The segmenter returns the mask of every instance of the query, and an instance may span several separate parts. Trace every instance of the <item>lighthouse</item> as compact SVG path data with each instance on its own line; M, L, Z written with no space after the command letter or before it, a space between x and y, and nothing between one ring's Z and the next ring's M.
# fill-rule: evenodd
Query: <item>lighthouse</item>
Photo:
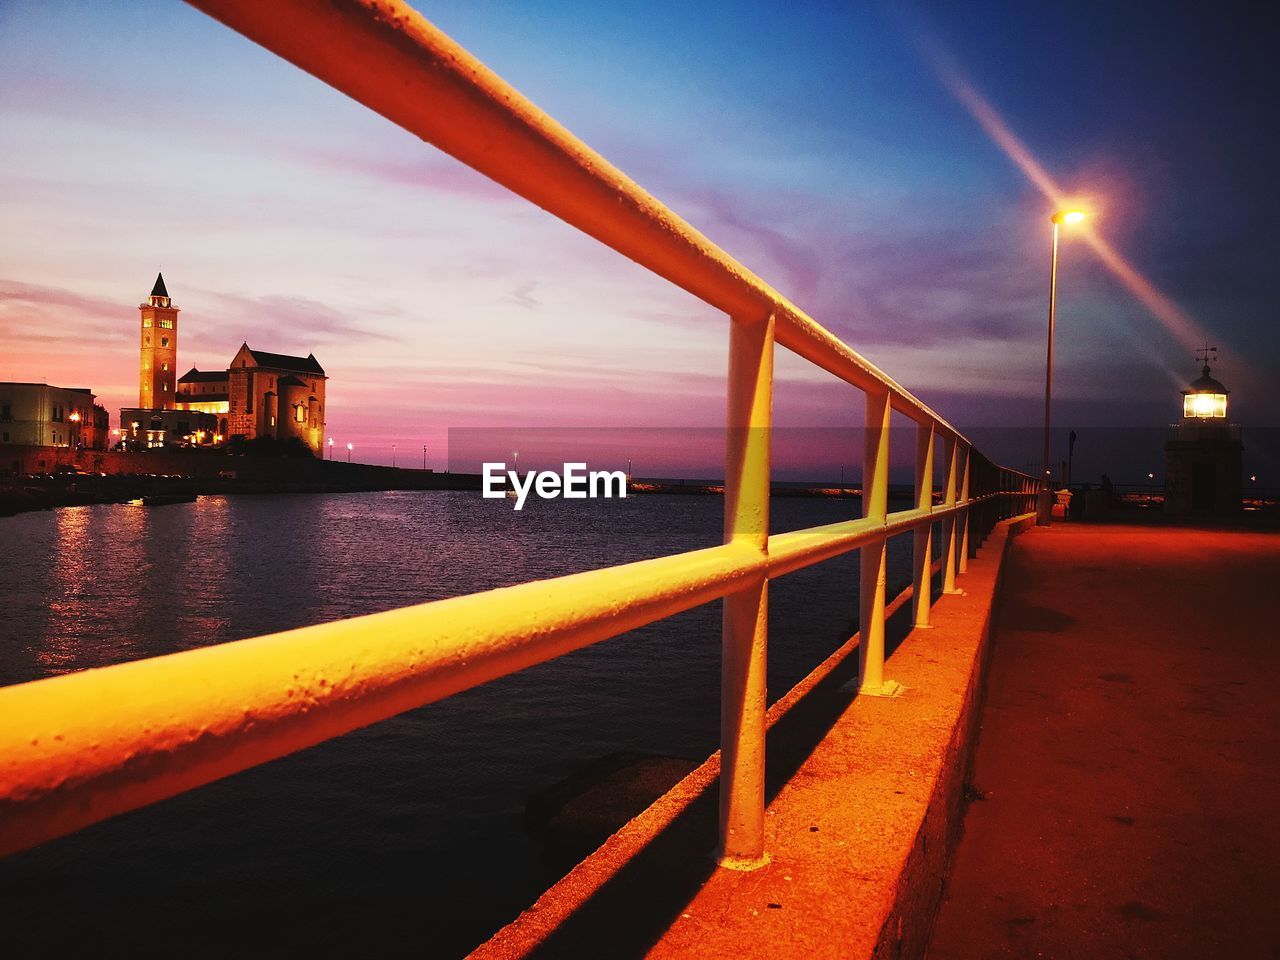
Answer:
M1202 363L1201 374L1182 393L1182 418L1172 426L1172 435L1166 444L1166 488L1165 511L1172 514L1220 514L1238 511L1241 506L1242 484L1242 448L1239 425L1231 422L1228 416L1228 389L1211 375L1210 360L1216 358L1216 348L1206 346L1196 357Z

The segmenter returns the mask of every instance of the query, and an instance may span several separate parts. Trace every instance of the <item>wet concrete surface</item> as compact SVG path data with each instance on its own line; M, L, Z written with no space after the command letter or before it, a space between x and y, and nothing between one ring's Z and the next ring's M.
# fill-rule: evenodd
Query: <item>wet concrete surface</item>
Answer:
M1009 558L963 828L928 957L932 960L1015 957L1072 958L1280 958L1280 663L1280 534L1236 531L1060 524L1017 539Z

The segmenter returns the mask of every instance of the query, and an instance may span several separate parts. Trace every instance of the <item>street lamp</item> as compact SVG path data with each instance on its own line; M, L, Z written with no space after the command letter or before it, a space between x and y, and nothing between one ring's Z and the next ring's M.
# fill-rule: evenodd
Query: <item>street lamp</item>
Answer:
M1054 342L1059 231L1062 224L1075 224L1085 219L1086 213L1077 209L1062 209L1051 216L1052 228L1051 261L1049 296L1049 316L1047 346L1045 403L1041 487L1038 498L1036 524L1042 526L1048 526L1051 520L1053 496L1049 487L1050 411L1051 407L1053 352Z
M351 461L351 456L353 448L353 443L349 442L346 444L347 454L347 462L350 463Z
M392 464L393 468L396 467L396 455L397 445L393 444L392 448L393 456L393 462Z
M334 445L334 440L331 436L328 440L329 455L329 459L332 460L333 449Z

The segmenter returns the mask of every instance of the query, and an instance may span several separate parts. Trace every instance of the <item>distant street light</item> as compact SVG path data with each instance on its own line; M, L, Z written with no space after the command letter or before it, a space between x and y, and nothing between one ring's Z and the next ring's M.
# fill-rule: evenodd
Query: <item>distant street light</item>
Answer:
M346 444L347 452L347 462L350 464L353 447L353 443L349 442Z
M427 445L423 443L423 470L425 471L427 468Z
M393 464L392 462L393 469L396 465L396 453L397 447L394 443L392 447L393 457Z
M1054 343L1059 232L1062 223L1075 224L1085 219L1085 212L1075 209L1065 209L1054 213L1051 218L1052 228L1051 261L1049 297L1049 316L1047 346L1045 402L1041 487L1038 498L1036 524L1042 526L1048 526L1051 520L1053 496L1050 490L1050 436L1053 353Z
M329 455L329 459L332 460L333 449L334 445L334 440L331 436L328 440Z

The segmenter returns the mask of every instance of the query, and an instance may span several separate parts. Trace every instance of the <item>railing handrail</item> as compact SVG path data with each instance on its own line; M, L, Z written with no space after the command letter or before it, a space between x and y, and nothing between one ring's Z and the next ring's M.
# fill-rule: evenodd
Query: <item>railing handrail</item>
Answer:
M746 867L758 861L763 841L764 658L768 580L854 549L862 549L861 691L881 693L885 604L885 545L890 536L915 531L915 623L929 620L932 528L943 524L943 589L952 591L969 555L970 518L1028 509L1036 480L988 462L952 426L584 145L409 7L384 0L276 0L191 0L203 9L491 177L730 315L729 439L725 486L726 524L724 545L62 676L0 689L0 854L12 853L715 599L725 599L722 705L722 863ZM776 341L868 394L863 518L769 536L768 515L773 348ZM916 508L887 512L889 409L894 408L917 422ZM933 445L943 439L947 480L942 505L931 503Z

